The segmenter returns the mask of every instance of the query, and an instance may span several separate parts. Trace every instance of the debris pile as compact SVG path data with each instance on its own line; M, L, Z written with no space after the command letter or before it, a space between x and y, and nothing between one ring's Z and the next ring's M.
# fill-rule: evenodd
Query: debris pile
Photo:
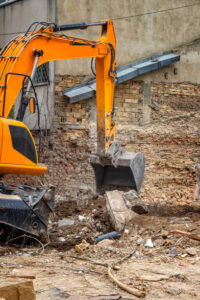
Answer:
M37 299L47 299L51 296L59 300L74 295L96 295L96 299L101 299L99 295L104 295L105 299L131 299L131 294L143 297L148 294L149 299L166 298L185 295L185 300L200 294L199 281L200 247L200 225L199 214L190 212L182 216L176 216L173 211L164 217L150 215L148 211L150 206L144 205L133 191L127 192L112 191L106 193L105 197L101 196L93 196L83 205L73 200L57 202L55 213L49 224L50 230L49 243L45 245L26 245L26 249L20 245L1 247L6 251L2 252L1 263L0 286L6 279L8 284L18 283L25 279L33 278ZM122 206L112 206L112 199L118 199ZM120 225L122 229L120 233L114 231ZM133 218L126 219L126 213ZM138 214L134 210L138 211L144 214Z
M13 284L22 280L35 277L34 283L37 299L71 299L130 299L134 297L125 289L132 290L142 296L147 295L147 299L198 299L200 292L200 280L199 276L200 258L200 213L199 190L197 185L195 200L194 195L196 180L196 171L194 167L199 161L199 115L197 111L199 107L199 99L181 99L163 97L152 95L160 108L153 113L154 122L150 126L134 129L137 137L133 140L133 128L127 125L127 132L122 128L123 137L132 137L123 143L127 150L132 151L137 148L143 153L146 159L145 179L140 197L133 191L125 192L108 192L103 195L96 195L89 191L81 192L71 191L65 195L66 199L57 201L54 215L49 222L49 240L47 244L31 245L9 245L0 247L1 262L0 285Z

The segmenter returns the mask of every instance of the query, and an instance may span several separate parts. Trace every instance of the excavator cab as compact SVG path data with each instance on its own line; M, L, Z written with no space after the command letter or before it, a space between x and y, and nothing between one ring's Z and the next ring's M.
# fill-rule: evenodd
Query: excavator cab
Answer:
M0 118L0 131L2 139L0 150L0 176L7 174L17 174L38 175L42 175L47 169L47 167L39 164L38 161L38 157L36 148L35 143L31 134L28 128L22 122L10 119Z
M43 239L47 236L48 222L49 215L54 211L55 190L53 186L40 188L31 187L26 184L22 185L9 185L4 183L5 181L0 183L0 242L7 242L18 239L21 236L30 236ZM47 169L47 167L38 163L38 156L34 140L28 128L22 122L4 118L0 118L0 135L1 139L0 148L0 178L7 174L16 174L39 175L43 174Z
M54 205L54 196L55 192L53 187L34 188L27 185L10 185L0 182L0 241L8 242L8 241L16 238L16 236L29 235L34 236L37 238L44 238L47 233L47 229L49 214L53 211ZM2 142L0 148L0 177L2 177L6 174L16 174L39 175L43 174L48 169L44 165L38 164L37 152L33 138L30 132L24 123L10 119L0 118L0 133L2 138Z

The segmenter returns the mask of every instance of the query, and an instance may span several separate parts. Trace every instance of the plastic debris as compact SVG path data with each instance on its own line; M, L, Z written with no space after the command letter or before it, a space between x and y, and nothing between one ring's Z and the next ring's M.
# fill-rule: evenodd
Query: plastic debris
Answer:
M60 237L57 239L61 242L65 242L67 240L65 238L61 237Z
M96 243L98 243L103 240L106 239L112 239L119 238L121 236L118 232L114 231L112 232L110 232L110 233L99 236L96 238Z
M146 241L144 246L146 247L153 248L154 247L153 243L151 239L147 239L147 241Z
M74 225L74 220L73 219L69 219L65 218L63 219L58 221L58 227L69 226L70 226Z
M80 215L79 214L78 219L80 222L85 222L86 221L86 217Z
M140 246L142 244L143 244L144 241L143 240L140 236L137 241L137 245Z
M178 256L178 252L175 248L171 250L170 250L168 254L166 255L169 257L174 257Z

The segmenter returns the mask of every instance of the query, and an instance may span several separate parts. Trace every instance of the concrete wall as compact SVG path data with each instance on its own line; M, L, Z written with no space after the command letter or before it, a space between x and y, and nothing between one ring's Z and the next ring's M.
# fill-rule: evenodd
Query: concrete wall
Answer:
M6 43L10 40L15 37L17 32L25 31L32 22L37 21L50 21L52 18L52 14L51 1L47 0L22 0L0 7L0 49Z
M196 84L200 84L200 38L192 43L189 43L174 50L174 52L180 55L180 62L171 65L167 67L161 69L155 72L152 72L142 76L138 77L137 80L151 81L155 81L157 82L161 81L166 82L190 82Z
M37 21L55 21L55 0L21 0L10 4L0 7L0 48L4 46L5 44L16 36L21 32L24 32L29 26L32 22ZM41 114L41 129L48 129L51 127L53 119L54 95L54 63L50 63L49 69L50 83L51 84L37 87L37 91ZM27 109L26 115L24 121L27 126L31 129L37 129L37 115L30 115ZM16 113L18 106L18 104L16 100L15 111Z
M166 1L160 0L100 0L75 0L57 0L57 22L61 24L66 23L73 23L83 21L92 22L110 18L114 20L115 31L117 42L117 66L121 67L134 61L167 51L177 47L181 44L190 42L200 37L200 5L193 5L199 1L193 0L170 0ZM192 57L185 57L181 63L184 69L186 63L187 69L183 74L182 70L176 77L176 81L186 81L191 80L191 73L193 82L200 82L199 69L199 63L197 66L197 61L200 61L199 50L193 52ZM56 64L56 72L59 74L70 74L74 75L81 74L91 74L90 67L90 61L81 60L78 62L69 61ZM99 28L90 28L84 31L78 31L68 32L68 34L83 36L92 39L98 39ZM190 6L158 13L139 16L137 17L124 19L124 17L129 16L181 7L190 5Z

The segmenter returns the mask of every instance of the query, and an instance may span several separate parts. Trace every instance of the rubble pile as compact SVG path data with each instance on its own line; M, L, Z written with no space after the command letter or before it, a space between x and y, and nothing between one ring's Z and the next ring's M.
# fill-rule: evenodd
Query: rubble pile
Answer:
M155 102L159 109L151 111L152 121L148 126L130 126L124 127L119 124L118 133L119 139L123 140L123 145L129 151L141 151L144 155L146 160L145 179L142 188L141 197L146 204L150 204L155 207L166 206L162 213L168 215L173 209L174 214L182 214L188 211L198 211L199 207L198 202L194 200L194 195L196 180L196 174L195 165L199 163L200 159L200 141L199 137L200 129L200 117L198 112L200 108L199 96L199 92L195 94L190 91L193 87L188 84L176 84L152 83L152 101ZM199 85L195 88L199 91ZM161 208L158 213L161 214Z
M93 239L98 236L112 231L111 224L109 220L108 215L106 208L106 202L104 197L100 196L95 196L88 198L87 201L82 200L85 199L85 194L81 194L83 198L75 199L67 201L61 201L63 200L57 202L54 215L49 225L51 246L63 250L63 249L67 250L70 249L81 242L83 239L92 242ZM80 196L80 193L77 194Z
M123 215L127 210L107 209L106 204L108 197L93 197L87 201L87 205L82 207L75 201L58 201L56 207L55 214L49 224L50 228L49 244L32 245L9 247L3 246L7 251L1 252L1 261L0 288L7 277L7 284L19 283L30 278L34 279L34 285L37 299L50 299L47 297L55 297L55 299L62 299L74 295L96 295L97 300L100 294L109 299L133 299L127 289L137 294L145 296L149 299L168 299L172 297L179 299L197 299L200 292L199 266L200 262L200 226L199 213L190 212L181 216L170 215L166 216L154 216L147 213L148 205L143 207L147 210L141 211L139 215L134 210L144 206L140 199L132 192L108 192L110 197L117 196L123 200L127 208L132 213L132 219L125 223L123 229L119 235L113 234L113 225L110 218L112 210L112 214L120 213L121 218L114 221L123 220ZM121 288L113 282L113 277L116 282L123 284ZM110 238L106 233L112 232ZM108 276L108 269L112 277Z
M6 283L11 284L33 277L37 299L62 299L76 295L75 299L81 299L83 295L97 295L93 298L86 296L82 299L137 299L111 279L110 274L124 286L143 294L148 299L198 299L200 294L200 280L199 276L200 256L200 221L199 217L200 207L199 195L194 196L196 181L196 172L195 165L199 163L200 153L199 129L200 119L198 111L200 107L199 97L196 90L192 96L190 85L157 84L153 83L152 96L153 108L151 112L153 121L150 125L141 127L124 123L122 127L118 126L117 138L129 152L140 151L144 154L146 161L145 177L140 197L132 191L114 194L110 192L98 196L88 188L92 180L92 176L86 178L86 174L90 173L87 160L88 140L87 131L74 129L65 132L59 131L58 140L53 142L53 148L48 153L48 148L43 154L46 160L50 162L50 173L48 180L55 181L58 192L56 205L54 214L49 222L49 241L37 242L33 245L1 245L0 251L1 259L0 286ZM121 205L114 205L113 194L118 202L122 200ZM69 172L69 180L63 183L63 178L67 178ZM75 189L79 182L84 183ZM52 142L47 139L48 147ZM56 167L54 173L54 163Z

